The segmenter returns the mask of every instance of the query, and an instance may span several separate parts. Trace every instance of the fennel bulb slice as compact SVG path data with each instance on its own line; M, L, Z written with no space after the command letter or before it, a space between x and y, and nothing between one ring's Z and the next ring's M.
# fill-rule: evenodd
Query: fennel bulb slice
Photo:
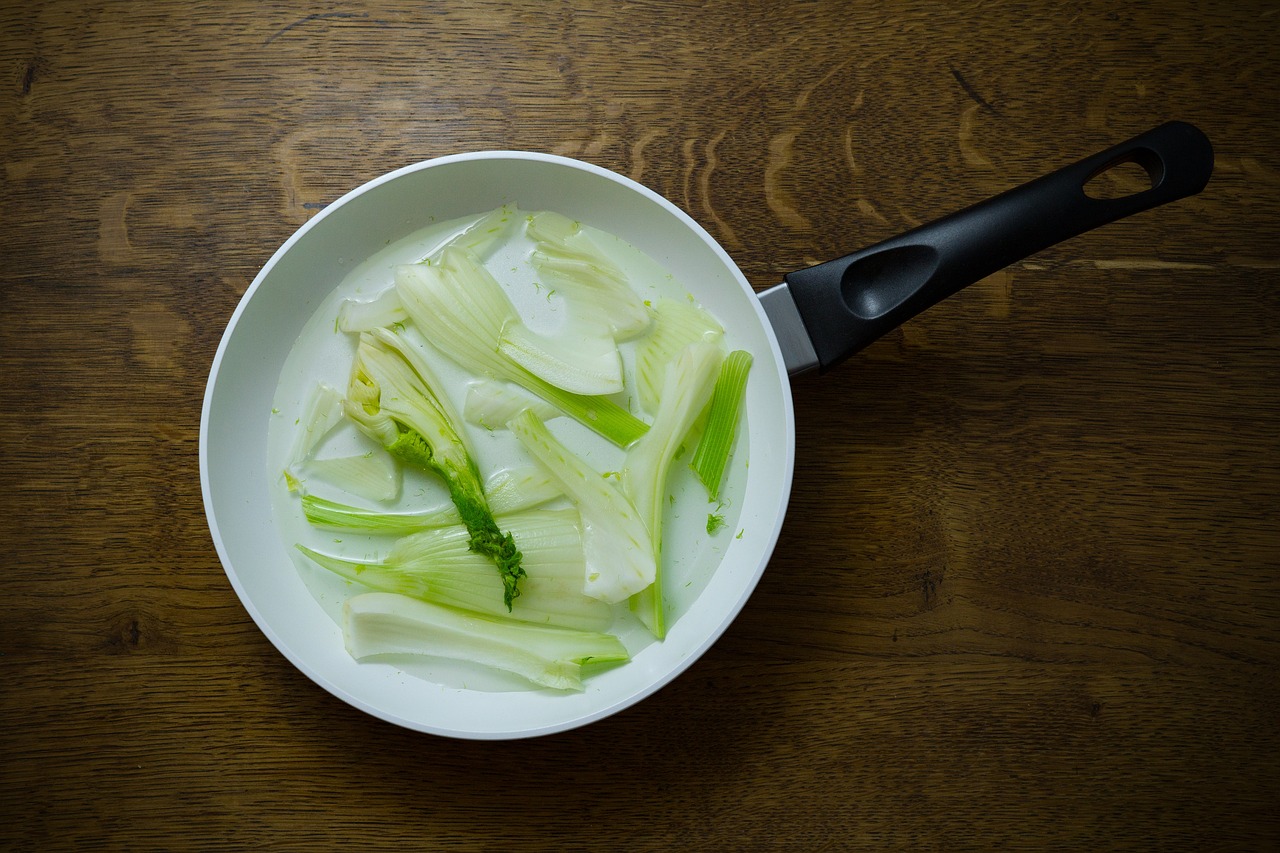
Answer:
M718 343L698 342L686 346L667 367L660 405L649 432L628 451L622 475L623 492L628 496L648 528L657 572L654 583L632 600L632 609L659 640L665 636L666 629L662 590L662 522L665 505L664 495L669 469L685 438L711 398L722 360L722 353Z
M513 205L504 205L485 214L480 219L434 248L420 263L428 263L438 258L445 248L452 246L469 252L482 259L510 237L513 226L519 219L519 210ZM353 299L343 300L339 310L337 324L338 330L356 333L404 323L409 319L395 287L389 287L372 300L364 301Z
M316 527L375 535L403 535L429 528L461 524L461 517L452 502L426 509L390 512L385 510L364 508L309 494L302 494L301 503L306 520ZM485 480L484 491L489 505L495 516L514 513L538 507L564 495L541 467L534 464L497 470Z
M563 445L531 411L524 410L509 422L508 427L533 458L542 466L578 509L582 519L585 568L582 590L585 594L609 603L621 602L653 583L656 573L654 549L643 518L620 488Z
M649 327L650 319L643 301L629 283L627 276L599 248L577 222L553 211L540 211L527 217L526 233L535 241L532 263L542 280L571 305L575 314L580 317L603 318L615 340L626 340L639 334Z
M652 305L654 323L648 334L638 342L635 359L636 369L636 388L641 404L648 413L657 412L666 377L667 365L688 345L699 341L717 343L723 340L724 330L714 316L691 301L661 298Z
M527 370L501 351L503 331L509 323L521 322L501 285L470 255L447 246L436 264L399 265L395 269L395 286L413 323L437 349L466 369L479 374L510 381L542 398L593 430L624 448L645 432L646 425L607 397L578 394L559 388Z
M387 327L406 322L408 317L394 288L389 288L372 300L364 301L353 299L344 300L340 307L336 323L340 331L354 333L369 331L381 327Z
M502 330L499 347L502 353L534 375L554 386L570 393L585 395L606 395L620 392L624 389L622 356L608 327L596 322L580 319L572 321L553 335L538 334L519 321L508 322Z
M467 422L488 430L505 429L506 423L522 409L531 408L544 422L564 414L558 408L509 383L490 379L482 379L469 384L463 407L463 415Z
M431 509L405 512L390 512L359 507L305 493L301 499L304 516L309 523L317 527L376 535L403 535L426 528L446 526L461 523L457 510L452 503Z
M537 507L564 496L563 491L542 466L534 464L497 470L486 480L485 493L495 513L507 514Z
M602 631L612 623L613 611L607 604L583 594L580 583L584 568L582 537L576 510L532 510L501 517L502 524L520 540L526 577L521 580L520 593L508 611L502 602L502 584L485 557L470 549L468 532L458 524L418 531L398 539L382 560L359 560L320 552L299 543L296 547L319 566L368 589L394 593L520 621Z
M385 328L361 334L344 405L347 414L365 434L380 442L394 456L409 465L440 475L470 536L470 548L491 558L503 580L504 602L509 609L519 592L518 583L523 574L520 553L510 533L501 532L486 499L474 455L450 400L441 390L440 383L416 349L400 335Z
M522 623L431 603L392 593L375 592L352 596L343 605L342 628L347 652L357 660L386 655L425 655L465 661L514 673L540 686L564 690L582 690L581 666L585 663L611 663L629 660L627 650L616 637L604 633Z
M373 501L385 502L395 500L399 494L401 486L401 470L390 455L381 447L364 454L326 458L312 458L305 463L303 470L348 493Z

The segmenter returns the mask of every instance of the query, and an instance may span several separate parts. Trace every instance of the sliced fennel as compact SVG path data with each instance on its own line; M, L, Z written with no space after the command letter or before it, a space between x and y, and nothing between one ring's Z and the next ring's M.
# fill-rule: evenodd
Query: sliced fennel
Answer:
M520 553L511 535L500 531L485 497L473 452L456 425L461 423L447 396L440 392L440 384L416 348L399 334L384 328L361 334L344 406L347 414L363 432L381 443L392 455L406 463L441 476L470 536L470 548L489 557L496 564L504 586L504 602L508 608L519 593L518 583L523 574Z
M722 361L722 351L716 343L698 342L686 346L667 367L659 408L648 433L628 451L622 475L623 490L644 521L650 536L656 571L655 582L632 599L632 609L659 640L665 636L666 629L662 590L662 520L665 504L664 495L669 469L687 434L710 400Z
M472 372L517 383L618 445L625 447L645 432L646 425L608 398L571 393L554 385L513 361L500 350L504 327L518 320L515 309L501 286L471 255L446 247L438 263L396 266L395 272L396 289L412 321L435 346L460 365Z
M639 341L636 350L636 388L641 404L647 412L653 413L657 411L668 364L688 345L697 342L721 342L724 333L722 326L709 312L690 301L661 298L652 305L654 323L646 337Z
M375 501L392 501L399 495L402 481L401 471L393 459L385 450L378 448L363 454L326 458L314 458L306 461L303 471L356 496Z
M542 466L534 464L497 470L486 480L485 491L491 507L495 513L506 514L537 507L564 496L564 492Z
M527 574L509 612L501 602L502 584L485 557L470 550L467 531L458 524L419 531L398 540L382 560L370 561L325 554L298 543L297 548L319 566L370 589L389 592L522 621L600 631L610 626L614 615L609 605L583 594L580 583L584 570L582 539L576 510L559 510L534 510L502 517L502 523L521 543L522 565Z
M467 252L480 259L488 257L494 250L511 236L516 226L523 221L523 216L515 204L507 204L489 211L474 223L436 248L421 263L433 263L437 261L445 249L450 247Z
M369 331L382 327L387 327L406 322L408 317L394 288L388 288L372 300L362 301L351 299L344 300L339 309L337 327L340 331L354 333Z
M626 649L618 638L604 633L525 623L436 604L393 593L373 592L353 596L344 603L342 628L347 651L357 660L383 655L410 654L466 661L515 673L540 686L566 690L582 690L581 665L588 663L615 663L630 659Z
M285 480L290 491L303 491L306 476L303 469L325 437L332 431L342 418L342 393L331 385L321 382L314 387L308 398L299 422L301 428L296 433L291 454L284 471Z
M561 410L541 399L507 382L488 379L483 379L469 384L463 407L463 416L468 422L489 430L504 428L507 422L522 409L530 408L544 421L560 416Z
M485 214L477 221L432 250L420 263L432 263L447 246L453 246L472 253L482 259L510 236L514 225L522 219L516 205L504 205ZM406 322L408 318L395 287L390 287L369 302L352 299L344 300L340 307L337 322L338 330L356 333Z
M573 319L554 335L537 334L521 321L509 321L503 326L499 346L501 353L543 380L562 390L581 395L605 395L620 392L624 389L622 357L608 326L584 319Z
M304 516L309 523L317 527L377 535L403 535L427 528L459 524L461 519L452 503L431 509L405 512L388 512L359 507L305 493L301 499Z
M317 527L376 535L402 535L428 528L460 524L461 520L456 507L451 503L423 510L391 512L354 506L304 493L300 499L306 520ZM496 516L532 509L564 495L541 466L528 465L496 471L485 482L484 491L491 510Z
M626 495L613 483L588 465L578 456L563 445L531 411L525 409L508 423L508 427L524 447L548 472L577 508L582 518L585 567L582 590L585 594L609 603L620 602L653 583L656 573L654 549L643 519Z
M651 322L642 299L630 285L625 274L608 258L582 229L579 223L553 211L541 211L527 217L526 233L536 242L532 262L541 279L569 304L573 313L580 317L602 318L615 340L625 340L643 332Z
M733 350L723 361L712 397L705 426L690 465L708 491L709 498L713 501L718 500L723 475L737 433L741 412L741 407L752 362L752 354L743 350Z
M338 457L320 458L316 456L317 450L326 437L341 423L343 415L342 393L328 383L317 383L306 403L285 477L289 490L305 494L308 490L307 481L314 477L355 495L373 501L391 501L398 496L402 481L401 472L392 459L381 449L373 449L366 453Z

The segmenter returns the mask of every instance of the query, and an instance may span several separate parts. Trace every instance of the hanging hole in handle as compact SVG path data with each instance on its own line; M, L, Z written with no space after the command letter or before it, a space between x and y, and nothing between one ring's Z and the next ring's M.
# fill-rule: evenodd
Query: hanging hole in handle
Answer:
M1164 163L1154 151L1144 148L1122 154L1094 171L1086 180L1083 187L1085 193L1090 199L1103 200L1124 198L1148 191L1160 185L1164 177Z

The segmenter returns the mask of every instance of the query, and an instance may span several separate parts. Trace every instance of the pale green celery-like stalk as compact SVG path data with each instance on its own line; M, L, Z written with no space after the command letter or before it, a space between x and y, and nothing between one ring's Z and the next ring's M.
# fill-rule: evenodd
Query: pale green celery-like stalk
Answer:
M531 411L524 410L508 423L508 427L533 458L543 466L577 508L583 520L583 542L586 570L583 592L608 603L620 602L652 583L655 575L654 551L644 520L630 500L613 481L607 479L561 443Z
M402 265L395 269L396 288L414 324L435 347L470 371L513 382L558 407L565 413L623 448L629 445L645 432L648 426L607 397L575 394L554 386L512 361L499 350L505 324L518 320L514 307L499 284L473 257L448 247L433 265Z
M650 535L656 571L654 583L631 599L632 610L657 638L662 639L666 632L666 618L663 597L662 521L665 505L664 495L671 465L687 434L709 403L722 361L722 351L717 343L698 342L686 346L669 365L658 410L649 432L628 451L622 474L623 489L644 521Z
M451 504L432 509L409 512L388 512L380 510L361 508L308 494L302 496L301 503L305 517L310 524L331 529L372 534L403 535L427 528L461 524L456 507Z
M305 493L300 499L306 520L313 525L330 529L381 535L403 535L424 529L460 524L461 520L456 507L451 503L422 510L392 512L355 506ZM495 517L535 508L561 497L563 493L541 466L527 465L497 470L485 480L484 492Z
M704 429L690 465L708 491L709 498L713 501L718 500L724 473L736 436L741 415L741 407L753 358L746 350L734 350L724 358L712 397Z
M376 592L354 596L344 603L342 625L347 651L357 660L392 654L424 655L464 661L513 673L541 686L563 690L583 690L581 665L624 662L630 657L619 638L604 633L530 624L488 616L390 593Z

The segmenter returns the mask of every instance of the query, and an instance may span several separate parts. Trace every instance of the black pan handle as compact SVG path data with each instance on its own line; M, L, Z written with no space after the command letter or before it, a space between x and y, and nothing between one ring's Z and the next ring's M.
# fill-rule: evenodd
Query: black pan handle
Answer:
M1081 161L965 209L853 254L784 276L824 371L943 299L997 271L1046 248L1097 227L1200 192L1208 182L1215 161L1208 138L1194 125L1171 121ZM1084 187L1092 178L1117 165L1134 161L1147 171L1151 187L1120 198L1091 198Z

